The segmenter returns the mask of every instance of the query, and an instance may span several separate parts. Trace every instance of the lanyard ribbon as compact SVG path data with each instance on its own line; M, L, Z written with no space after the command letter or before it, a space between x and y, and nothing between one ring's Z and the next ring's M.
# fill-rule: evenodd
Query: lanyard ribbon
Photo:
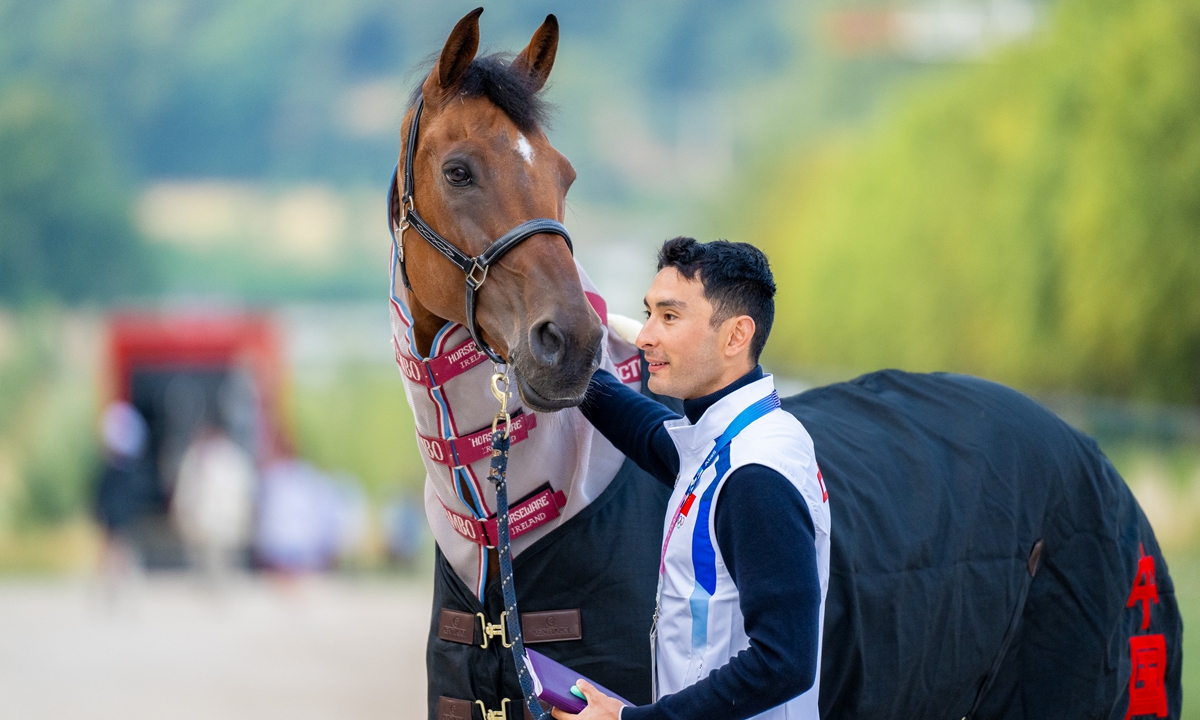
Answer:
M660 559L660 575L665 572L665 557L672 534L682 515L686 515L694 500L694 492L703 474L718 458L720 454L738 434L751 424L781 406L777 392L773 390L770 394L757 401L739 413L725 430L714 442L714 447L699 467L689 485L667 528Z

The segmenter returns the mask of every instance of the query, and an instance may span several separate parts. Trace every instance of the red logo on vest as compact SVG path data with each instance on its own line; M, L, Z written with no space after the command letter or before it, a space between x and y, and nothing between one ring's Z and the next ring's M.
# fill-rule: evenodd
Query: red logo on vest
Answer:
M823 481L823 477L821 472L818 468L817 473L817 478L821 488L822 492L822 498L823 502L827 502L828 498L828 494L825 486Z

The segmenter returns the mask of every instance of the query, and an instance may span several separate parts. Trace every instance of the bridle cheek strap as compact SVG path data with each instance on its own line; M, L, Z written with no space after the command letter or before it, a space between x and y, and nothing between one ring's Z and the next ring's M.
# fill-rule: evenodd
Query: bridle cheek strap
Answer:
M424 103L421 97L417 102L406 143L404 163L404 195L397 198L399 166L394 171L388 194L389 227L405 287L411 291L411 285L406 271L403 243L403 232L410 227L436 250L459 268L465 276L466 327L477 347L495 363L504 364L504 360L484 342L476 321L477 292L485 281L490 267L509 251L531 237L541 234L553 234L562 237L573 255L573 245L568 231L559 221L548 218L534 219L521 223L490 244L479 256L471 257L440 235L420 217L413 205L413 158L416 150L418 129Z

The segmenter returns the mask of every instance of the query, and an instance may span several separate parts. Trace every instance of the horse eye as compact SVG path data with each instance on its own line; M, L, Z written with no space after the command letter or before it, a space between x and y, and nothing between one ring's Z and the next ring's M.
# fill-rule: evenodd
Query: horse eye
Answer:
M452 185L457 186L464 186L470 183L471 179L470 172L464 167L460 165L453 165L443 169L446 180Z

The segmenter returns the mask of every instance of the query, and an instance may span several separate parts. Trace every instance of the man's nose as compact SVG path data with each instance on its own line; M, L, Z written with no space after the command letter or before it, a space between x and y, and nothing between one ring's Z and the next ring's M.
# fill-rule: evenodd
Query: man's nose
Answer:
M653 319L649 319L643 326L635 339L635 345L640 349L644 350L654 345L655 343L652 329Z

